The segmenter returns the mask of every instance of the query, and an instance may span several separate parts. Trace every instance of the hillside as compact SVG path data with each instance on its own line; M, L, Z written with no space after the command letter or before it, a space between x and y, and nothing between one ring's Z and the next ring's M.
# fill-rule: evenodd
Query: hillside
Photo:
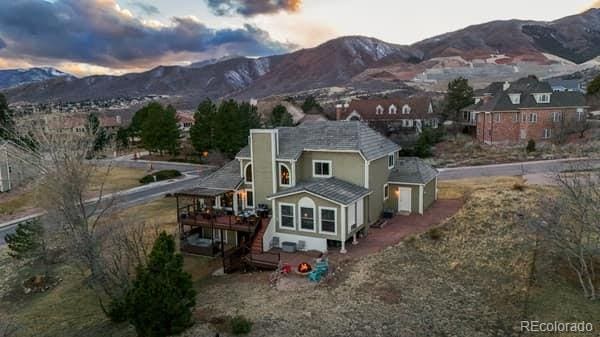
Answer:
M231 97L239 98L264 97L277 94L286 94L331 87L358 88L367 92L383 91L400 87L407 83L425 90L439 89L450 79L460 76L471 78L476 85L484 85L489 81L510 80L531 74L543 77L559 76L597 67L596 62L585 62L600 56L600 9L592 9L583 13L548 22L513 20L497 21L476 25L421 41L409 46L398 45L367 37L351 36L334 39L313 48L303 49L288 54L257 58L236 57L199 62L187 67L179 66L162 66L145 72L120 76L93 76L81 79L59 78L6 90L10 101L70 101L121 96L141 96L151 94L180 96L192 105L206 97L214 98Z
M3 89L18 86L24 84L40 82L55 78L70 79L75 78L72 75L62 72L54 68L48 67L35 67L37 68L21 69L0 69L0 89Z

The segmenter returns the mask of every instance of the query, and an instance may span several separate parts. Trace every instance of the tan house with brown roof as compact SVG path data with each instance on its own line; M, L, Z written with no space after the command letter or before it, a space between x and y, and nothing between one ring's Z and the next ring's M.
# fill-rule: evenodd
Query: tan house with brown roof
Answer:
M349 121L354 120L367 122L371 126L377 127L388 126L409 129L413 129L419 133L423 127L438 128L440 118L434 109L434 105L431 98L423 96L415 96L417 97L403 98L376 99L354 100L346 104L340 104L336 106L336 119Z

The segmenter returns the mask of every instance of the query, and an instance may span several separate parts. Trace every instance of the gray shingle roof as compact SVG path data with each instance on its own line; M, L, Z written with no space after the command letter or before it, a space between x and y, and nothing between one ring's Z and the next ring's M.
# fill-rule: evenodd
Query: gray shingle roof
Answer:
M234 190L242 183L243 179L240 175L240 165L238 160L233 160L211 174L203 180L198 184L197 188L206 189L229 190Z
M422 159L414 157L404 157L399 159L395 169L390 173L389 182L417 184L426 184L436 177L438 175L438 171L431 166L425 163Z
M332 177L332 178L309 180L300 182L295 186L281 191L268 197L271 198L277 198L282 196L304 192L309 192L321 197L331 200L344 205L347 205L369 194L369 190L363 187Z
M356 121L328 121L303 124L295 127L286 127L278 128L279 138L279 152L278 159L288 159L297 160L304 150L356 151L359 152L368 160L376 159L400 150L399 146L376 131L370 128L364 123ZM237 157L250 157L250 152L249 147L245 147L238 153Z
M585 96L580 92L553 92L552 88L549 83L539 81L533 77L527 77L511 83L509 88L505 91L493 84L488 87L491 90L483 90L486 91L496 90L491 98L487 100L483 100L477 104L465 108L464 111L482 111L486 112L499 111L517 111L524 108L541 108L546 109L550 108L573 107L583 107L587 106ZM536 102L533 94L538 94L541 93L550 93L550 103L540 103ZM508 95L512 93L521 93L520 104L513 104Z

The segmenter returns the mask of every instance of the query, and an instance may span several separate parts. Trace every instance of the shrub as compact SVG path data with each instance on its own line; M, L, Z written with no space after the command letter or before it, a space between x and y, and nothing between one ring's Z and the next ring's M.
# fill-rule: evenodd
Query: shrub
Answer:
M239 315L232 318L230 324L231 322L231 325L232 333L236 335L245 334L249 333L251 330L252 326L252 322L251 322L243 316Z
M536 151L536 144L534 140L532 139L530 139L527 144L526 149L527 152L530 153Z
M143 184L148 184L157 181L162 181L171 179L176 178L182 176L181 172L176 170L163 170L150 175L145 176L138 181Z
M443 235L442 236L442 231L438 228L434 228L430 230L427 233L430 239L436 241L441 239Z
M524 184L520 183L515 183L512 188L513 190L518 191L524 191L526 187Z

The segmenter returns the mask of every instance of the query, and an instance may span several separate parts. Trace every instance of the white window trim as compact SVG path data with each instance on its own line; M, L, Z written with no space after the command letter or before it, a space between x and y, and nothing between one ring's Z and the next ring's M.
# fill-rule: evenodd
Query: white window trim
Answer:
M380 105L379 104L376 108L376 115L380 115L384 113L384 108Z
M296 225L297 221L296 214L296 206L295 204L287 203L280 203L282 202L278 203L278 209L279 215L278 213L279 227L282 229L292 230L296 230ZM282 206L288 206L292 208L293 216L293 227L289 227L283 226L282 217Z
M383 189L383 197L384 201L389 199L389 184L385 183L387 184L384 184ZM387 190L387 194L386 192Z
M303 197L298 203L298 230L303 232L316 233L317 231L317 223L318 225L317 216L317 209L315 204L313 200L307 197ZM302 228L302 214L301 209L303 208L309 208L313 210L313 229L311 230Z
M397 108L396 106L392 104L389 108L389 114L397 114Z
M327 207L319 207L319 222L318 220L319 226L319 233L329 235L337 235L337 208ZM334 211L334 232L324 231L323 232L322 223L322 215L321 217L322 210L330 210Z
M292 172L289 166L283 163L279 163L278 166L278 175L279 185L283 187L291 187L293 184L293 179ZM289 184L283 184L281 178L281 168L284 167L288 170L289 176Z
M313 159L312 164L313 177L318 178L329 178L333 176L333 168L332 161L330 160L314 160ZM316 174L316 170L315 164L318 163L327 163L329 166L329 174L327 175L320 175Z
M388 154L388 158L387 156L388 162L388 169L393 169L395 167L396 161L395 153ZM392 164L390 167L390 157L392 160Z
M544 132L543 137L543 139L550 139L552 136L552 130L548 128L546 128L542 131Z
M538 119L538 117L537 112L531 112L529 116L529 123L537 123Z
M411 111L411 107L407 104L405 104L402 108L402 114L410 114Z
M245 208L253 208L255 207L254 202L255 204L255 197L253 189L246 189L245 194L244 200L244 204ZM250 192L251 192L253 196L252 200L253 202L253 204L252 205L248 204L248 200L247 193Z
M244 164L243 172L244 182L247 184L252 184L254 180L253 178L254 170L252 165L252 175L251 179L253 180L249 181L247 179L247 174L246 176L248 166L253 164L250 162L245 165Z

